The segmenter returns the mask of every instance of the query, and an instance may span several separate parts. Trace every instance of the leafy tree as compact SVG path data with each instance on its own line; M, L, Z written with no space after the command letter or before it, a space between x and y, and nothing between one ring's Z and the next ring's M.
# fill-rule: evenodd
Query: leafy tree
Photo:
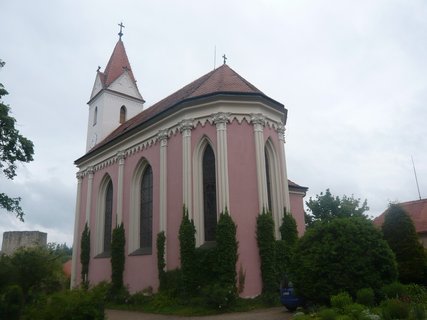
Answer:
M368 217L363 213L369 210L366 198L362 203L360 199L355 199L353 195L349 197L345 195L341 198L337 196L334 197L331 193L329 189L326 189L325 193L321 192L314 200L311 196L306 204L310 213L305 215L306 226L308 227L312 226L315 222L329 220L339 217L348 217L357 216Z
M384 221L382 228L384 239L386 240L396 256L396 260L398 265L399 279L402 283L408 283L412 282L417 283L422 283L424 279L425 255L423 247L420 243L412 220L400 206L396 204L391 204L385 214Z
M0 168L7 179L12 179L16 176L17 162L29 162L33 160L34 148L32 142L20 134L18 130L15 128L16 120L10 114L10 107L2 101L2 97L8 94L8 93L0 82ZM7 211L15 214L17 218L23 221L23 216L24 214L20 205L21 198L11 198L4 193L0 193L0 207ZM0 59L0 68L4 66L4 62Z
M257 218L257 228L256 233L257 241L261 263L262 291L268 302L272 303L274 300L273 296L278 288L275 267L275 247L274 224L271 212L267 211L263 211Z
M55 257L56 255L61 262L62 263L64 263L72 258L72 248L68 247L66 243L60 244L53 242L48 242L47 247L48 251L52 253Z
M328 303L330 296L346 291L355 297L357 290L368 287L380 288L385 284L393 282L397 277L397 269L394 255L386 241L382 239L381 232L368 220L361 217L350 217L348 218L339 218L317 223L306 231L303 237L298 241L292 263L292 279L298 293L315 302Z

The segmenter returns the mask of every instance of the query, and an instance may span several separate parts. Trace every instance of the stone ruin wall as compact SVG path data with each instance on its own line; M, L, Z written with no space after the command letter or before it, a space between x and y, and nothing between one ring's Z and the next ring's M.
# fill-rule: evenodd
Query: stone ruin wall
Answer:
M11 231L9 232L4 232L3 235L2 249L1 252L2 253L9 255L13 254L17 249L22 247L43 246L47 246L47 233L36 231Z

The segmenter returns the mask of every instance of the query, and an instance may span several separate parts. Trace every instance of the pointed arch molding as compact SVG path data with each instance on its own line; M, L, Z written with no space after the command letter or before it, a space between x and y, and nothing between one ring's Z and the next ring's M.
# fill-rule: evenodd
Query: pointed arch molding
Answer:
M138 143L130 145L122 150L125 157L131 156L151 147L161 142L161 140L157 133L160 131L166 132L167 138L179 133L184 117L174 121L174 124L168 127L160 127L156 130L152 130L151 134L143 136L141 142L141 135L138 136ZM110 166L116 164L118 160L116 152L109 155L105 155L97 162L96 161L91 162L91 169L95 172ZM245 121L250 124L253 120L253 113L226 113L228 117L228 123L233 123L235 120L238 124L242 124ZM193 130L200 126L204 127L207 123L214 125L215 118L212 114L192 118ZM285 128L281 118L278 122L276 117L275 119L263 115L265 126L272 128L280 133L281 128ZM89 173L87 171L89 167L83 166L82 171L83 176L85 176ZM146 132L150 132L149 128Z
M101 181L99 189L97 198L96 213L96 222L95 245L95 255L99 255L104 253L104 241L105 219L106 201L107 189L110 182L113 184L113 195L114 193L114 184L109 174L105 174Z
M131 184L131 198L129 216L129 231L128 250L128 254L131 254L137 251L140 247L140 224L141 190L141 182L146 169L150 166L149 162L143 157L138 164L132 177Z
M203 136L198 143L195 148L193 155L193 213L194 211L193 219L196 229L196 245L199 246L203 244L205 236L204 231L204 214L203 191L203 159L204 151L209 144L214 153L216 165L217 163L217 152L213 146L212 142L207 136ZM217 171L219 166L215 165L216 173L216 178L218 175Z
M266 172L266 175L268 175L270 184L271 208L269 208L273 215L274 220L275 224L275 228L276 238L279 238L279 229L283 215L284 202L283 199L284 192L282 186L281 172L280 163L280 159L275 147L270 137L265 143L265 149L266 161L268 161L268 166L266 166L266 171L268 167L269 172Z

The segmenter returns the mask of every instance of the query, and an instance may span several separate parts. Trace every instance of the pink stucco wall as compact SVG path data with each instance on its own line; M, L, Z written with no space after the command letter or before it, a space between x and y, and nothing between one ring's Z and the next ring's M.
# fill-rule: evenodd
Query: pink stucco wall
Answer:
M227 143L229 183L229 211L237 226L237 236L239 243L239 259L235 269L242 269L245 274L245 284L242 296L247 297L256 296L261 292L262 286L260 274L260 263L256 238L256 219L259 213L256 167L255 143L247 143L255 140L253 126L245 121L240 124L235 120L227 125ZM124 282L132 293L151 286L155 291L158 286L156 247L156 237L159 230L159 178L160 147L158 142L125 158L123 185L123 220L127 238L129 234L129 219L131 199L132 178L142 158L149 162L153 170L153 249L151 255L126 256ZM182 146L182 136L179 132L169 137L167 144L167 268L171 270L180 266L178 232L182 216L183 195L182 184L183 165ZM113 227L115 223L115 214L117 206L118 163L106 167L94 173L90 223L91 231L91 244L95 243L97 201L100 184L103 178L107 174L112 178L114 194L113 201ZM91 254L89 277L91 284L110 279L111 275L110 258L95 258L94 244ZM217 135L216 126L207 122L203 126L199 123L191 132L191 162L196 148L203 137L208 137L217 155ZM88 176L85 176L82 181L80 211L79 238L84 227ZM291 194L291 209L298 223L298 230L302 235L304 225L301 219L302 198ZM276 130L266 126L264 132L265 140L270 138L279 155L279 141ZM80 282L80 263L78 263L77 278ZM78 257L80 252L78 245Z
M290 199L290 203L292 216L293 216L297 224L298 233L300 237L304 234L305 230L304 208L304 199L303 201L304 195L300 193L289 192Z

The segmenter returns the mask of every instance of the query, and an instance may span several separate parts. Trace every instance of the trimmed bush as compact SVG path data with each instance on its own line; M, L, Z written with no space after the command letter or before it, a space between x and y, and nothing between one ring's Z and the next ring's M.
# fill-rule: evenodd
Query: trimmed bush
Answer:
M385 285L381 288L381 292L384 298L388 299L399 298L407 295L407 291L405 285L402 284L398 282L392 282L392 283Z
M215 269L218 275L217 281L222 287L232 288L233 295L237 295L236 281L237 279L236 266L238 255L238 243L236 237L236 226L226 208L226 211L220 214L219 220L216 229L216 241L217 245L216 250L216 260Z
M286 213L286 211L282 220L282 223L279 229L280 230L281 238L285 243L290 245L293 246L295 245L298 239L298 235L297 226L296 222L291 213Z
M114 229L112 234L111 253L111 263L112 273L111 277L112 281L112 293L116 294L122 291L123 285L123 276L125 265L125 232L124 227L122 223Z
M271 212L263 211L257 218L257 229L256 233L259 252L261 262L262 292L266 298L267 302L272 302L278 298L274 296L279 287L276 277L275 264L275 246L274 227L274 223Z
M373 226L372 222L363 218L354 217L350 218L338 218L327 222L319 223L308 229L304 236L298 241L292 265L293 282L298 293L314 302L329 303L329 297L342 291L346 291L351 295L355 297L357 290L367 287L378 288L395 280L397 276L396 265L393 254L379 231Z
M329 308L325 308L327 309L323 309L318 312L318 315L321 320L336 320L336 319L338 316L338 314L336 310Z
M87 289L89 286L88 274L89 270L90 254L90 231L87 223L86 222L81 238L81 250L80 254L81 268L81 273L82 283L83 287Z
M166 263L165 260L165 250L166 238L165 233L166 232L162 231L157 234L156 247L157 245L157 260L158 276L160 285L159 286L161 289L164 276Z
M183 210L183 216L179 230L180 254L182 275L183 277L183 283L184 295L189 296L193 293L196 288L196 284L195 277L196 273L195 254L195 236L196 230L193 221L189 219L188 212L184 205Z

